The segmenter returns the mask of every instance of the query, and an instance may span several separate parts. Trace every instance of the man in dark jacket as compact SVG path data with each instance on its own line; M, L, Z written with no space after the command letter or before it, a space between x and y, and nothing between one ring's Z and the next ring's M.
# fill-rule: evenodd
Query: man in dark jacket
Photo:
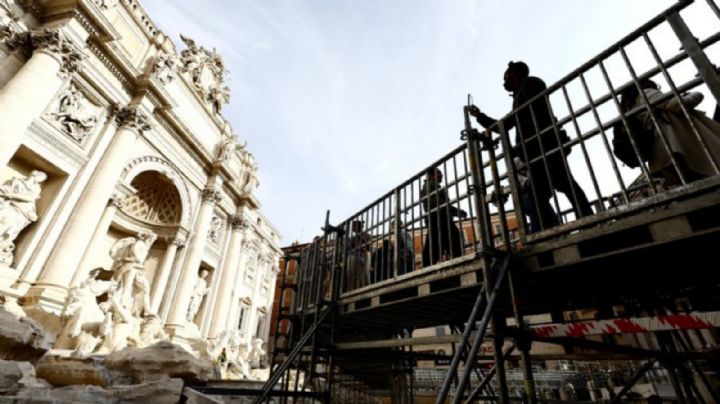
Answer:
M424 218L427 228L423 249L423 266L427 267L436 263L461 256L463 252L462 238L453 218L455 216L463 218L467 216L466 212L455 207L450 203L446 189L442 184L443 174L438 168L429 168L426 173L426 179L420 192L423 210L426 214Z
M594 213L584 192L566 168L564 159L558 148L558 137L563 143L569 140L563 130L558 133L552 128L554 119L546 99L543 95L526 106L522 106L548 89L540 78L529 76L529 68L524 62L510 62L504 76L504 88L513 94L513 113L503 121L506 131L516 127L515 146L511 152L513 156L518 158L529 167L530 183L529 189L524 190L524 211L530 218L529 232L535 232L559 223L558 219L549 202L553 189L565 194L570 201L578 218ZM471 106L470 112L484 128L491 128L498 121L481 112L476 106Z

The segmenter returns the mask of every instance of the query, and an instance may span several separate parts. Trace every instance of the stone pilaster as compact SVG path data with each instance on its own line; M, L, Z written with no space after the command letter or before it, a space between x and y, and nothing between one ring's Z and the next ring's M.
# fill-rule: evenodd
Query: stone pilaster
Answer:
M193 232L195 236L188 247L187 255L181 270L180 277L168 318L166 326L168 330L175 337L182 337L181 335L185 329L186 321L186 313L194 285L197 280L200 265L207 240L207 235L215 206L220 202L220 192L214 188L206 188L202 193L202 202ZM215 178L211 178L210 184L214 183Z
M232 231L229 245L227 253L228 257L225 261L220 274L221 278L220 285L214 312L212 314L212 320L209 335L210 338L214 338L222 331L226 328L226 320L233 304L232 297L232 291L234 286L235 274L240 271L239 264L242 251L242 244L244 233L249 227L247 223L242 217L234 216L230 222Z

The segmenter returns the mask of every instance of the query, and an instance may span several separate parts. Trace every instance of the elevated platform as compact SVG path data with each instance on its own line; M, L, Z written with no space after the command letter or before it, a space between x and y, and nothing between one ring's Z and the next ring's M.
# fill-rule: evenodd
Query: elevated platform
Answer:
M619 208L591 217L582 230L576 229L555 238L549 237L519 248L512 271L525 314L537 314L626 303L628 299L637 300L704 293L720 284L720 270L716 270L717 250L720 246L720 185L715 178L702 183L692 184L692 189L676 196L670 193L654 200L645 200L635 206ZM354 291L343 295L339 301L341 323L352 329L372 328L393 331L399 327L418 328L464 322L482 284L483 261L476 256L465 256ZM510 318L511 312L507 302L498 309ZM561 228L556 232L568 231Z

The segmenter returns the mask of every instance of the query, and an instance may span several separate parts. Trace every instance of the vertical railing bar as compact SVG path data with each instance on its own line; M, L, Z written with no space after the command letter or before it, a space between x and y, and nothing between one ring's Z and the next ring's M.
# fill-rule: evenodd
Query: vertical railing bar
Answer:
M509 136L504 124L498 126L498 131L500 138L507 171L508 171L508 180L510 184L510 188L513 201L514 212L517 230L520 234L522 241L525 242L525 226L527 225L525 216L522 210L522 206L519 181L515 162L510 152L511 148Z
M706 0L707 3L715 15L720 19L720 7L716 4L714 0Z
M434 243L433 238L433 228L438 229L439 227L435 224L432 223L434 218L432 213L432 209L431 198L435 198L436 203L437 201L437 194L433 189L432 193L430 189L430 184L427 180L427 174L426 177L426 194L427 206L426 213L428 220L426 237L429 243L428 252L429 250L429 259L428 266L432 266L436 259L435 258L433 252L433 247ZM436 220L438 215L434 215Z
M478 233L480 229L476 229L475 222L476 224L476 216L478 213L475 209L473 202L472 204L473 193L478 191L476 190L473 191L471 182L472 180L472 176L468 167L468 158L469 150L466 146L463 153L463 162L464 170L466 174L466 185L468 197L468 201L469 215L471 222L471 229L473 237L473 249L476 253L480 248L480 241Z
M373 208L374 215L374 219L372 239L370 243L370 262L371 270L373 274L373 284L378 282L380 277L378 268L375 268L375 264L373 261L373 255L377 254L377 241L380 237L380 225L381 220L382 212L380 203L374 205L374 210Z
M386 198L383 198L378 206L380 211L381 211L380 216L381 223L379 225L379 237L377 242L380 243L378 247L379 254L376 255L378 262L374 262L378 267L376 271L378 275L378 282L385 280L387 275L385 272L386 266L387 253L384 247L384 241L388 233L385 232L386 218L387 213Z
M589 89L583 73L579 74L580 81L593 115L599 130L599 134L602 140L606 152L612 165L615 176L621 189L621 193L626 203L629 202L629 199L626 186L621 176L616 162L608 141L606 132L603 128L603 125L589 90Z
M413 227L412 225L413 233L413 242L415 241L416 233L415 234L416 228L416 221L419 221L420 235L420 251L421 255L424 250L425 242L423 231L422 203L421 196L418 195L421 193L421 187L419 187L418 194L415 193L415 181L410 181L410 190L413 209L411 211ZM415 206L415 199L417 195L418 197L419 206L417 209ZM416 217L416 209L420 210L419 214L419 218ZM421 257L421 264L420 269L424 265ZM413 261L415 258L413 256Z
M530 186L533 202L535 206L537 216L541 230L546 228L543 217L540 213L540 204L537 190L533 176L530 159L528 155L524 139L524 135L522 131L519 119L518 114L515 114L515 119L516 123L515 128L518 133L517 138L525 160L524 162L528 176L528 182ZM521 202L521 208L524 217L525 210L524 204ZM531 233L527 230L526 228L526 233Z
M602 210L606 210L603 201L604 198L600 189L595 172L595 170L590 159L585 141L578 123L577 118L570 100L565 83L561 87L569 112L569 116L570 116L578 138L586 165L590 173L591 179L593 184L593 188L596 194L597 199L599 202L598 208ZM598 63L602 64L602 60Z
M452 227L454 226L454 219L451 210L451 200L449 192L449 187L447 186L449 178L447 167L447 160L443 160L442 166L443 168L443 173L446 178L445 184L443 190L445 196L445 200L442 208L445 213L446 219L445 221L447 225L446 232L447 241L449 248L447 255L448 259L457 258L453 256L454 247L453 249L453 239L452 235L453 231ZM441 243L440 243L442 248L442 241Z
M701 76L716 100L716 103L720 103L720 79L715 67L701 47L697 39L692 33L682 18L677 11L673 10L665 15L668 22L698 71L699 75Z
M462 211L459 182L458 178L457 159L457 154L452 156L452 165L454 176L454 183L456 195L456 208L458 213ZM466 243L464 242L465 238L465 230L464 221L461 215L458 215L459 230L460 238L459 240L460 244L460 256L465 256L465 251Z

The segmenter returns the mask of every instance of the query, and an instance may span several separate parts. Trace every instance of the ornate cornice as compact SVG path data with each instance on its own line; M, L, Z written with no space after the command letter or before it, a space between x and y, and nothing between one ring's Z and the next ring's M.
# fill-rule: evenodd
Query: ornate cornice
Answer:
M124 72L119 69L116 64L114 64L103 50L95 43L91 42L88 46L89 50L102 64L122 85L127 92L131 94L135 93L135 87L133 83Z
M63 19L73 19L79 23L88 33L92 37L96 37L100 36L100 32L96 28L96 27L87 17L83 12L76 8L69 9L65 8L55 9L57 10L48 11L46 10L43 14L43 21L51 21Z
M81 63L86 57L73 42L67 39L59 30L45 28L30 32L30 42L34 51L40 51L48 53L59 60L61 64L60 72L61 76L67 76L73 73L81 70Z
M118 127L127 127L136 130L140 133L151 130L152 127L147 116L133 107L115 107L115 119Z
M29 126L29 131L35 138L39 142L52 149L59 151L63 156L76 165L80 166L87 163L87 157L77 150L71 147L66 143L62 141L60 136L52 134L36 122L34 122Z
M141 5L135 0L123 0L122 2L126 7L132 16L140 26L144 28L149 38L155 37L160 31L155 25L144 11Z

